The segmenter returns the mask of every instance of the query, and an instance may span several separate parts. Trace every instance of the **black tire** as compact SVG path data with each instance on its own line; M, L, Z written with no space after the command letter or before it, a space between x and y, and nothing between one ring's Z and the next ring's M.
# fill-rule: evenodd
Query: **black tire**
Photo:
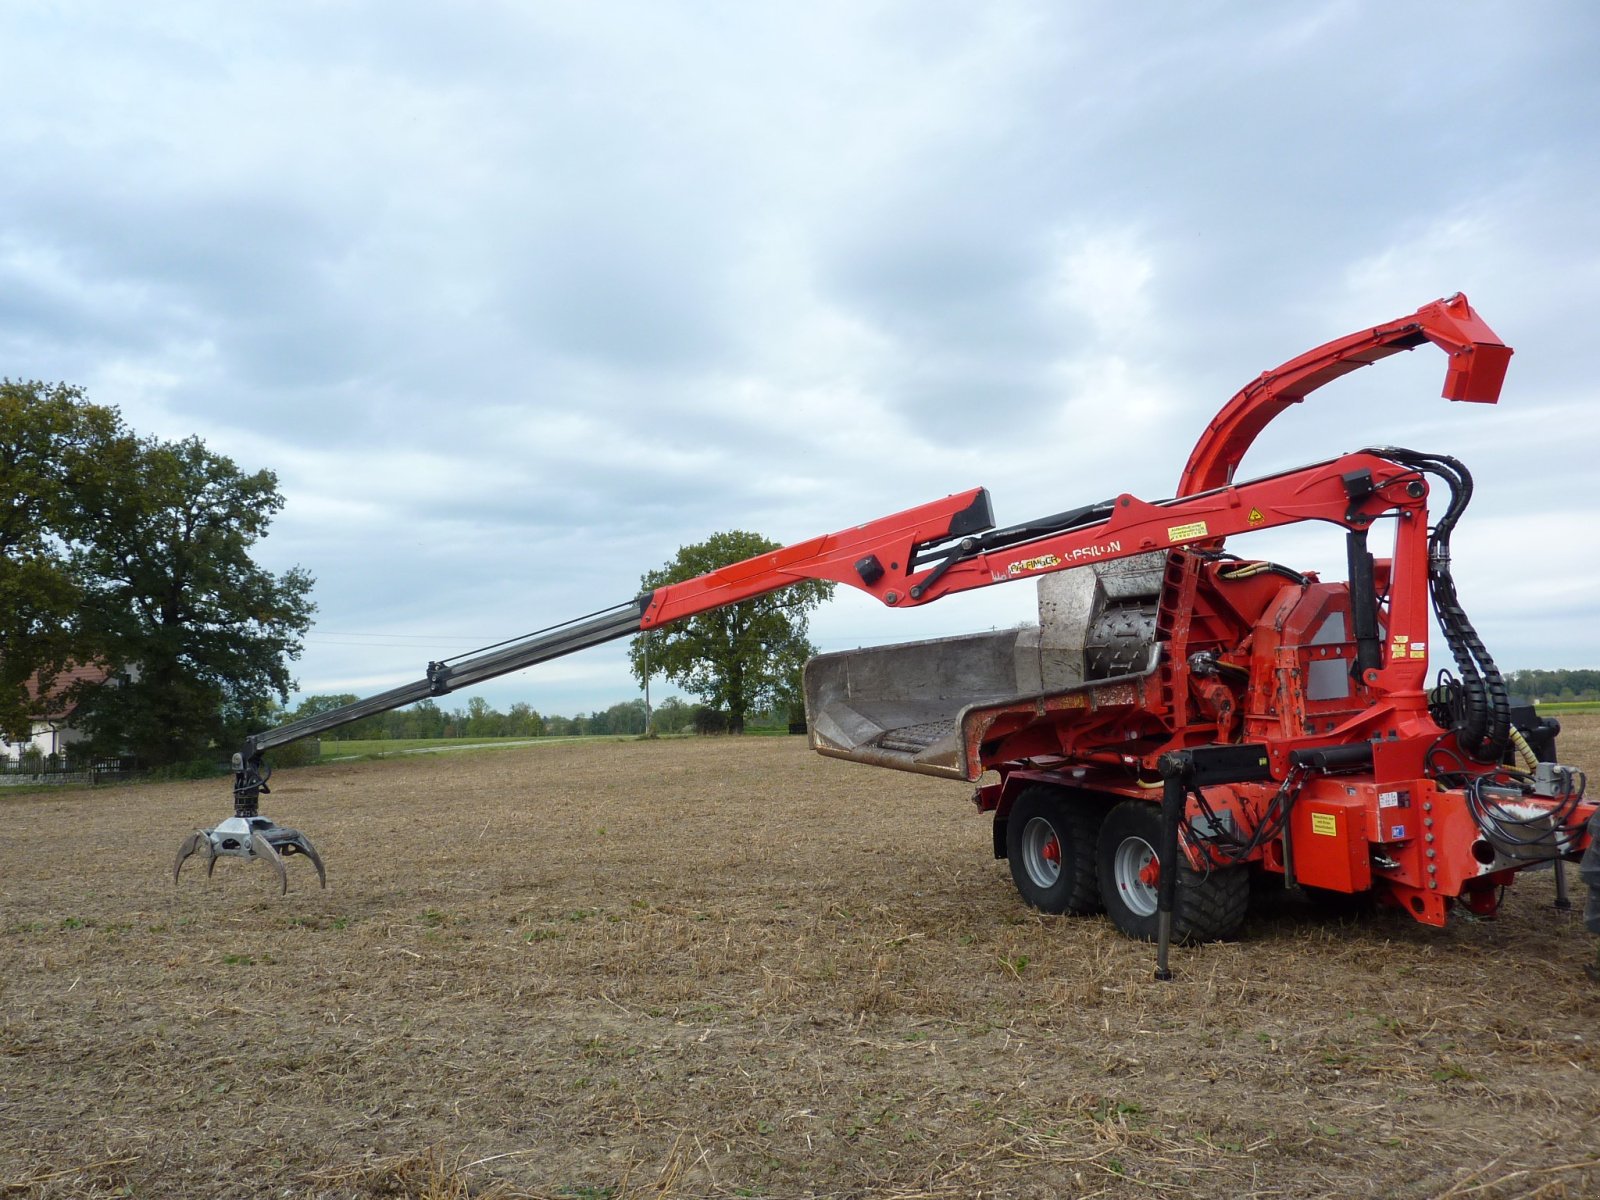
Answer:
M1089 914L1100 910L1100 893L1096 872L1096 852L1098 829L1103 810L1091 801L1047 785L1031 785L1016 797L1006 821L1006 852L1015 887L1027 904L1047 913Z
M1158 924L1155 899L1156 885L1141 868L1157 857L1155 849L1160 843L1161 819L1159 807L1150 801L1128 800L1116 805L1103 821L1098 841L1097 870L1102 900L1107 913L1120 932L1139 940L1156 941ZM1235 934L1246 916L1250 893L1249 870L1238 867L1197 872L1186 864L1181 865L1173 912L1172 935L1174 942L1189 944L1226 939Z

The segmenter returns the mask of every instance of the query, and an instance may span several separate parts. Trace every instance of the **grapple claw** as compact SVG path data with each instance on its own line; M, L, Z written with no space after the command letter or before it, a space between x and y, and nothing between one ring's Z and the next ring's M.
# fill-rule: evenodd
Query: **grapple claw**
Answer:
M280 894L287 894L287 873L282 859L273 845L266 830L258 830L251 836L249 848L253 855L267 862L275 871L280 883Z
M278 828L269 835L272 846L284 857L294 854L301 854L310 859L318 874L320 886L326 890L326 876L323 862L309 839L298 830Z
M326 875L323 862L310 841L302 836L305 854L309 857L318 874L320 887L324 890L326 889Z
M186 859L195 853L200 845L204 844L210 852L210 864L208 864L208 876L210 872L210 865L214 865L215 853L211 846L209 835L204 831L196 830L181 843L174 863L173 874L175 886L179 881L181 868Z

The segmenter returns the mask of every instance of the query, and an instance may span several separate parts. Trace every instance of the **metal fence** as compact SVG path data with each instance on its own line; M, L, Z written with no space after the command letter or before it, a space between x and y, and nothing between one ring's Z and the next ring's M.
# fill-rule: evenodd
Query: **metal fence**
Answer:
M69 755L25 755L19 759L0 758L0 786L28 784L108 783L125 781L140 774L137 763L130 757L75 758Z

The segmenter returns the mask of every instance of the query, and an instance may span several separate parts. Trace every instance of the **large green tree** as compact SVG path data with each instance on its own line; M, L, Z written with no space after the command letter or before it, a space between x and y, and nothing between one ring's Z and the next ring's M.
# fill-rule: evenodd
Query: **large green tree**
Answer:
M75 541L71 560L87 592L82 624L84 644L113 669L115 685L81 691L77 719L99 751L130 751L151 765L162 765L229 748L267 716L273 694L285 703L291 684L288 662L297 657L314 608L309 599L312 578L297 567L276 576L255 564L250 552L284 502L271 471L246 474L231 460L208 450L197 437L174 443L123 435L111 439L97 451L104 469L87 476L73 493Z
M82 535L72 500L92 476L106 470L98 451L125 434L115 410L88 403L80 389L60 384L6 381L0 379L0 731L18 740L27 734L36 706L27 684L35 678L46 688L73 657L85 658L80 620L84 591L69 554L69 544Z
M630 655L634 676L644 681L647 637L650 673L660 675L700 697L706 704L727 712L729 731L742 734L747 713L786 697L797 671L816 650L808 639L808 612L832 594L833 583L809 580L740 603L679 621L631 640ZM706 541L681 548L674 559L641 579L645 591L687 580L727 565L781 548L780 544L755 533L735 530L715 534Z

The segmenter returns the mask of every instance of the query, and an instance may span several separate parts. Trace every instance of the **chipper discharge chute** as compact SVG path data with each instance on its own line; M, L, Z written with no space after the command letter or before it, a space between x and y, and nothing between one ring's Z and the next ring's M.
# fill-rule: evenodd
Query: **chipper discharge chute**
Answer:
M1443 395L1456 401L1495 403L1512 353L1459 295L1319 347L1256 378L1217 413L1190 455L1174 498L1152 502L1127 494L1022 524L996 528L987 491L979 488L746 560L551 629L429 667L417 683L249 738L235 761L235 818L193 836L183 850L266 858L281 871L284 852L316 857L308 841L259 817L268 749L390 709L813 578L855 586L892 608L916 607L955 592L1032 579L1039 585L1039 624L1026 628L825 655L807 665L805 687L812 746L825 754L871 765L974 781L979 809L993 814L994 846L1027 902L1052 913L1105 911L1124 933L1158 941L1163 974L1169 942L1226 936L1239 925L1253 878L1311 891L1372 895L1434 925L1457 903L1488 916L1519 871L1546 864L1573 860L1589 845L1584 777L1555 759L1556 723L1517 706L1455 595L1449 542L1473 489L1467 468L1452 457L1379 446L1241 483L1234 474L1251 442L1274 416L1338 376L1431 342L1449 356ZM1307 521L1340 529L1349 575L1340 582L1235 553L1229 539ZM1430 612L1452 668L1429 678L1436 654Z
M1028 627L815 656L805 667L804 688L812 744L820 753L863 763L964 780L976 779L986 769L980 747L993 718L1023 706L1040 715L1083 710L1103 713L1108 707L1135 703L1140 684L1157 667L1156 603L1166 559L1165 552L1152 552L1038 577L1039 625Z

